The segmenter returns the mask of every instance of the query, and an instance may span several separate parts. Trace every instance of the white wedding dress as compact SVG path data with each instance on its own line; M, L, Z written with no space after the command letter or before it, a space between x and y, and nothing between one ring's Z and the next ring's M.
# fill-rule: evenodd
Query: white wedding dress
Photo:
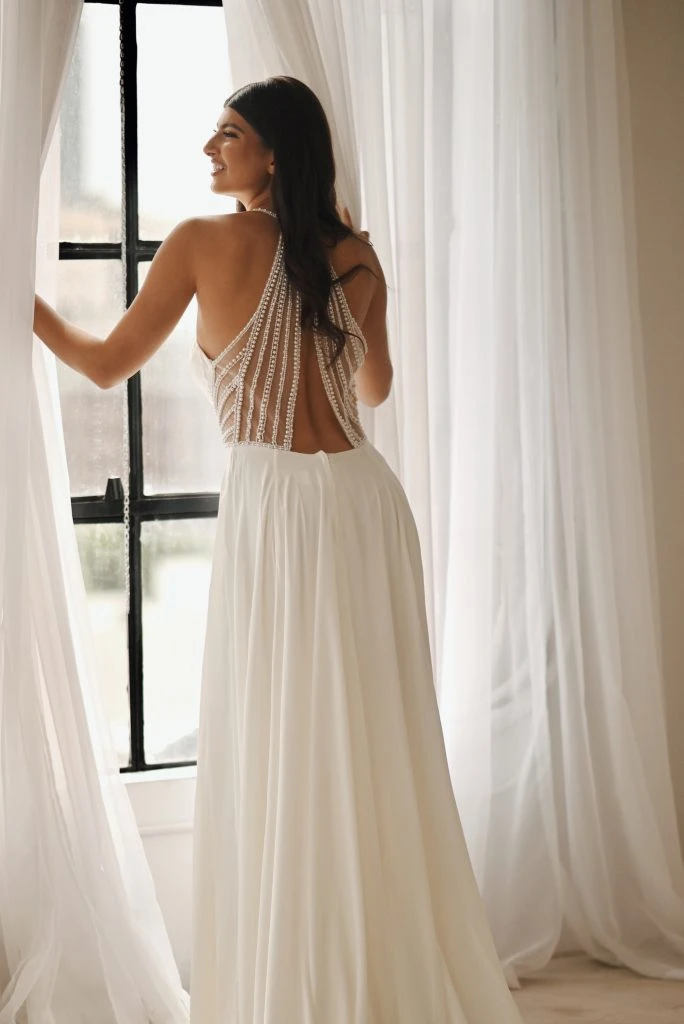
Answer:
M290 451L300 364L299 298L286 277L281 234L269 278L253 318L215 361L194 345L191 358L200 381L215 406L227 452L218 513L203 667L195 822L193 949L191 987L191 1024L520 1024L520 1017L501 970L469 860L450 781L433 681L418 534L403 488L384 458L362 433L352 375L365 353L365 341L349 337L342 357L329 372L323 366L333 348L316 335L319 365L329 399L352 447L344 452L307 454ZM329 311L339 325L361 334L339 284L333 287Z

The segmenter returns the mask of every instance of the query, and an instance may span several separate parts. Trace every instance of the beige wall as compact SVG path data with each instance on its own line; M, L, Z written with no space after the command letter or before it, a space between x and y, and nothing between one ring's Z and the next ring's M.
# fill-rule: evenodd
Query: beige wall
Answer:
M623 0L626 52L632 121L639 289L645 350L645 362L654 494L654 510L662 624L669 741L680 829L684 840L684 0Z

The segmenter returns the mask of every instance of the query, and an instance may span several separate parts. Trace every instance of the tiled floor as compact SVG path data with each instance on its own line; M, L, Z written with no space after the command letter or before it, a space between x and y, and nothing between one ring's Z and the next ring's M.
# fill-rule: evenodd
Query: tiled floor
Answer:
M640 977L627 970L611 968L593 961L584 956L567 956L554 959L537 977L522 980L522 989L514 994L526 1024L615 1024L684 1024L684 982L663 981Z

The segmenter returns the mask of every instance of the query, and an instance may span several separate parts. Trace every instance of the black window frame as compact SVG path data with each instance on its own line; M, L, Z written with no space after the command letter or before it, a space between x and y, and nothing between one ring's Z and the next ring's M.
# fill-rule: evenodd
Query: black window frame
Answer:
M121 767L121 773L196 765L196 760L147 763L145 756L143 680L142 571L141 531L143 523L156 520L216 518L218 510L218 492L191 492L144 495L142 392L139 371L127 381L129 460L128 490L130 531L128 540L129 578L129 607L127 627L129 676L130 756L129 764ZM138 120L136 11L138 6L222 7L222 0L83 0L88 3L117 6L119 10L122 206L122 234L120 243L89 242L79 243L59 241L59 260L115 259L121 261L124 275L126 309L130 306L138 291L138 265L152 260L162 240L142 240L139 236L138 198ZM75 497L70 500L74 524L124 523L124 489L120 478L109 478L104 495Z

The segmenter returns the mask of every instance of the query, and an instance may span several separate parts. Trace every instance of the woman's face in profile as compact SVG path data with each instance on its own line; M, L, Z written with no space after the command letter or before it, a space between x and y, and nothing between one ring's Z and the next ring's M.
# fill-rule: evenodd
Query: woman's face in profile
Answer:
M272 151L267 149L259 136L244 118L229 106L221 110L215 131L202 150L211 160L211 190L216 193L229 195L242 200L242 193L250 197L268 187L274 165Z

